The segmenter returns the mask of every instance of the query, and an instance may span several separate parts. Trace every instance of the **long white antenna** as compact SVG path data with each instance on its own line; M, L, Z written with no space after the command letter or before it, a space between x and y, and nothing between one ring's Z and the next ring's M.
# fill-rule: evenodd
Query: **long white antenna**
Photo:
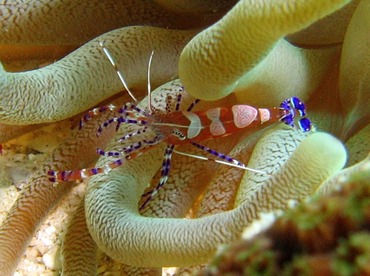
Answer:
M178 154L181 155L190 157L202 160L209 161L213 161L217 163L223 164L228 166L235 167L240 169L247 170L253 172L262 174L266 174L266 172L255 169L250 168L243 166L231 163L224 161L219 160L211 158L207 158L207 157L190 154L184 152L176 151L178 150L173 150L173 152Z
M184 125L169 123L153 122L150 124L160 126L167 126L172 127L183 128L190 129L188 128L195 129L204 129L207 127L203 126L194 126Z
M148 107L150 112L152 112L151 97L151 81L150 77L151 73L151 66L152 60L154 53L154 49L151 53L148 63L147 77L148 81L147 87L148 93Z
M121 72L115 62L112 56L107 48L105 47L103 42L99 42L100 47L101 45L102 50L107 57L110 62L114 68L120 80L124 87L127 91L131 98L136 102L138 102L134 95L133 94L128 87L122 73Z

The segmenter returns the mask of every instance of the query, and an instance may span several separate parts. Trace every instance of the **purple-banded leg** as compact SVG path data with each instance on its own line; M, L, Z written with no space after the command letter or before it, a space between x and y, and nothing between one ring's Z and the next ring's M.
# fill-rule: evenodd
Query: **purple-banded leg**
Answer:
M195 99L189 106L187 109L188 113L189 112L200 102L200 99Z
M149 113L142 109L138 107L134 104L129 102L130 103L127 103L122 107L118 110L118 113L125 114L125 113L133 111L144 117L149 117L151 116L150 113Z
M140 117L136 115L140 115L143 117L150 117L150 114L139 108L135 105L131 103L127 103L122 107L121 107L117 112L121 114L121 116L111 118L102 123L99 127L96 134L98 137L102 133L103 129L107 127L111 124L115 122L117 123L116 128L116 132L119 128L121 123L136 124L140 125L144 125L148 122L144 120L140 120L130 119L130 117Z
M120 116L121 117L117 117L111 118L106 121L100 125L97 131L97 134L95 135L99 136L103 132L104 128L108 127L109 125L113 123L117 123L116 130L116 131L118 130L121 123L132 124L134 124L144 126L148 124L148 121L144 120L139 120L127 118Z
M241 167L245 167L245 165L241 162L227 155L217 152L217 151L200 144L193 142L191 144L196 147L216 157L226 161L227 162L235 165Z
M118 139L118 142L123 142L123 141L131 138L138 135L143 134L147 131L148 128L146 127L143 128L138 130L134 132L129 133L125 135Z
M107 156L111 156L116 157L129 155L135 151L140 150L142 150L155 145L161 142L162 140L157 136L156 135L153 139L149 140L144 139L138 142L136 142L132 144L121 148L115 151L105 151L99 148L97 149L97 153L100 155Z
M112 117L114 118L110 118L102 123L98 128L96 134L97 137L100 136L104 129L111 125L112 123L116 122L118 126L118 122L120 118L121 117ZM117 127L116 128L117 130Z
M142 142L138 142L122 148L116 151L105 151L99 148L97 148L97 153L100 155L109 157L110 156L116 157L123 156L130 154L135 151L140 149L144 148Z
M178 111L179 110L182 99L182 94L180 94L182 93L178 94L175 107L175 111Z
M98 107L91 110L86 113L80 120L79 125L79 129L80 129L94 117L99 115L105 112L106 111L114 111L117 107L111 104L110 105Z
M147 197L143 204L141 205L140 210L142 210L163 186L166 183L169 176L170 169L171 165L171 159L174 148L174 145L169 144L166 148L162 164L161 173L161 177L158 184L157 183L156 187L149 191L143 194L142 197Z

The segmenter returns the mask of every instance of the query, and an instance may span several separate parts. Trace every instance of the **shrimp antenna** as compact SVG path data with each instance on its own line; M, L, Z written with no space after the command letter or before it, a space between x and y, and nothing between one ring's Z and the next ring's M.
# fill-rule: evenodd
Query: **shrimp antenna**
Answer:
M129 95L134 101L134 102L138 102L138 101L133 94L129 88L121 72L118 68L118 67L109 51L104 45L104 43L100 41L99 44L101 46L102 50L114 68L120 80L124 87L127 91Z
M147 87L148 93L148 107L150 112L152 111L151 98L151 81L150 77L151 73L151 66L154 53L154 49L151 53L148 63L147 77L148 81Z
M266 174L266 172L259 170L250 168L243 165L239 165L232 163L224 161L211 158L208 158L203 156L195 155L179 151L175 150L172 151L175 153L185 156L206 161L214 161L214 162L237 168L249 171L262 174Z

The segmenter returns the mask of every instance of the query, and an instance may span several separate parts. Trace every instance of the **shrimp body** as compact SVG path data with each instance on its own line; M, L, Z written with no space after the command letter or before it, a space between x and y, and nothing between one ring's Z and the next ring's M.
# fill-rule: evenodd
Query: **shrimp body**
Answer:
M168 144L178 145L204 141L228 136L236 133L246 128L254 128L264 124L271 124L278 121L283 117L288 115L290 110L279 108L258 108L247 105L235 105L231 107L219 107L213 108L203 111L197 111L193 112L187 111L176 111L169 114L156 114L154 122L149 123L152 129L159 133L166 134L163 140Z
M172 152L180 153L173 148L177 145L190 144L214 156L238 167L247 168L241 162L202 145L198 142L229 136L241 131L246 128L255 128L261 125L266 126L280 121L292 127L296 126L294 119L299 115L298 127L305 132L315 129L307 117L304 104L296 97L289 98L282 102L280 107L264 108L259 108L247 105L236 105L229 107L218 107L200 111L190 111L200 100L196 100L186 111L179 111L179 104L182 98L180 93L177 99L176 109L172 112L169 100L165 112L154 108L149 112L144 111L132 103L128 103L117 110L116 106L101 107L88 113L82 120L86 120L107 110L116 110L120 115L106 121L98 128L97 135L106 127L113 123L117 123L117 130L122 123L140 125L144 128L136 132L128 134L121 138L122 141L148 130L153 131L155 135L151 140L143 140L117 150L106 152L100 149L97 150L98 154L120 158L102 167L96 167L79 170L61 171L57 172L53 171L48 172L50 181L55 182L80 180L101 173L106 173L121 165L126 161L135 158L160 142L164 142L168 145L164 158L166 166L162 168L163 174L159 184L151 194L147 194L149 201L167 180ZM209 158L208 160L216 161Z
M117 116L106 120L97 130L97 136L110 124L115 123L117 131L121 124L134 124L142 127L138 130L120 137L119 142L130 139L135 135L139 140L114 151L105 151L97 148L97 153L101 155L116 157L116 160L101 167L95 167L79 170L57 171L50 170L48 174L50 182L76 181L96 174L105 173L121 165L126 161L137 157L163 141L167 144L162 165L160 180L156 187L142 195L147 197L141 207L142 209L167 181L170 170L172 153L175 153L200 159L213 161L235 167L260 173L264 172L249 168L239 161L231 157L199 144L199 142L228 136L249 128L256 128L261 125L268 125L279 121L291 127L298 126L303 132L312 131L314 127L306 116L305 105L296 97L288 98L281 103L280 107L260 108L247 105L236 105L229 107L217 107L201 111L191 111L200 100L196 99L185 111L180 111L180 106L183 88L181 88L175 103L175 109L172 108L172 97L168 96L166 100L166 111L161 111L151 106L150 71L150 65L153 54L152 52L148 67L148 110L141 109L134 103L127 103L123 106L118 108L112 105L96 108L88 112L80 121L80 128L93 117L98 115L108 110L117 112ZM175 145L190 144L214 157L212 158L189 154L177 151ZM108 50L100 43L101 47L116 71L122 83L135 102L137 101L130 91ZM149 140L142 137L143 132L151 131L155 134Z

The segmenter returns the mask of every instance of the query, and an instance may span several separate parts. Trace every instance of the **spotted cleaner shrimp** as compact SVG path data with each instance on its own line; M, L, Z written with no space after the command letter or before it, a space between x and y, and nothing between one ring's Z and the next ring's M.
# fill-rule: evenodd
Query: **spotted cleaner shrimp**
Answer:
M306 116L305 104L296 97L288 98L281 103L280 107L266 108L259 108L247 105L234 105L230 107L218 107L200 111L191 111L200 100L195 99L185 111L179 111L182 95L178 93L175 105L175 110L172 110L172 98L168 95L165 111L158 110L151 105L150 68L153 52L149 58L148 69L148 110L141 109L136 105L137 101L135 97L128 87L124 78L108 50L104 45L100 43L103 51L116 71L121 82L135 103L127 103L120 107L109 105L96 108L88 112L80 121L80 128L92 118L108 110L117 112L118 116L108 119L97 130L97 136L101 134L104 129L115 122L117 131L121 124L135 124L143 127L136 131L125 135L118 141L123 141L150 131L154 132L154 137L148 140L144 139L121 148L116 151L105 151L101 149L97 149L98 154L117 158L118 159L102 167L95 167L78 170L48 171L49 179L52 182L77 181L101 173L107 173L111 170L121 165L127 160L133 159L162 142L167 144L164 154L161 171L161 177L157 185L151 190L143 194L146 199L142 205L142 210L167 181L170 172L171 160L173 153L224 164L259 173L264 173L263 171L255 170L247 167L236 159L200 144L199 142L228 136L241 131L246 128L258 126L262 124L267 125L277 122L281 122L291 127L297 126L305 133L315 128ZM214 158L210 158L177 151L174 146L189 144L214 156ZM298 115L299 119L295 120Z

